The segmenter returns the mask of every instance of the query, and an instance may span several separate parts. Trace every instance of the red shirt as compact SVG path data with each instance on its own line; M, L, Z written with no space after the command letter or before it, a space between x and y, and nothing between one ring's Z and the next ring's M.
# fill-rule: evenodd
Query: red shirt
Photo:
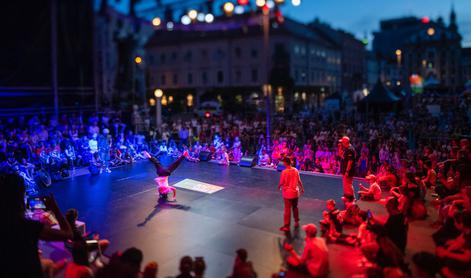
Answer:
M299 173L297 169L293 167L290 167L282 171L280 179L280 184L282 192L282 195L284 199L294 199L299 197L299 184L301 183Z
M74 262L70 262L67 266L65 273L65 278L91 278L93 277L93 273L91 269L89 267L81 265L75 264Z

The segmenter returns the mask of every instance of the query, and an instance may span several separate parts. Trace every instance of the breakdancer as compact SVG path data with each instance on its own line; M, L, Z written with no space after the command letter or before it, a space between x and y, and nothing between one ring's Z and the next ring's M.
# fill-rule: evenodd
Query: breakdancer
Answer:
M189 156L188 152L186 151L174 162L166 168L162 166L160 162L156 158L151 156L147 151L142 152L154 165L156 169L157 176L154 180L157 185L157 192L159 193L160 197L169 201L176 201L176 188L168 185L168 178L173 171L177 168L184 159ZM168 194L172 192L173 193L172 197L169 197Z

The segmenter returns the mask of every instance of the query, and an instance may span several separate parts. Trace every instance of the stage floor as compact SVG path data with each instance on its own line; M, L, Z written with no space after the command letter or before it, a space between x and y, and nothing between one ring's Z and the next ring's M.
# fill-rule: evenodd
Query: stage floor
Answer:
M177 275L180 258L185 255L204 257L207 265L206 278L222 278L231 273L236 250L241 247L248 250L249 257L260 277L268 277L279 270L285 254L280 250L280 244L285 240L290 240L300 249L303 244L304 232L294 233L290 239L277 230L282 224L283 204L281 194L277 189L280 172L259 169L243 168L236 166L221 166L211 163L198 163L184 162L169 178L170 185L188 179L222 187L219 191L210 194L197 191L178 188L177 202L158 205L154 182L155 174L153 165L145 160L132 165L114 169L112 173L98 176L82 175L54 184L50 189L55 195L62 209L75 208L79 209L79 220L86 222L88 232L98 231L102 237L110 240L111 244L107 254L134 246L144 251L144 264L154 259L159 265L159 278ZM305 194L301 197L299 206L302 224L319 223L327 199L334 198L339 204L342 190L339 178L305 175L301 175L305 188ZM348 277L361 271L357 266L358 251L348 247L330 245L331 267L331 277ZM371 204L379 210L379 204Z

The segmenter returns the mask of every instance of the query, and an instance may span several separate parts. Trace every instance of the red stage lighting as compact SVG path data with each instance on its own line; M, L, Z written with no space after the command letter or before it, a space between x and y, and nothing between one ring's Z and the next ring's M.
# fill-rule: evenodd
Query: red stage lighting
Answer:
M239 0L237 1L238 5L244 6L249 4L249 0Z
M424 24L426 24L430 23L430 18L427 16L425 16L421 18L421 22Z

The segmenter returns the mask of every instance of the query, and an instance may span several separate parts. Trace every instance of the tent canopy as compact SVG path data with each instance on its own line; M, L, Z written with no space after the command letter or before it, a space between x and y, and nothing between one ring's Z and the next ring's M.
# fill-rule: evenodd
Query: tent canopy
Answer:
M367 103L393 103L397 102L401 99L398 97L392 92L385 87L379 79L375 85L370 94L368 94L364 99L363 97L362 102Z

